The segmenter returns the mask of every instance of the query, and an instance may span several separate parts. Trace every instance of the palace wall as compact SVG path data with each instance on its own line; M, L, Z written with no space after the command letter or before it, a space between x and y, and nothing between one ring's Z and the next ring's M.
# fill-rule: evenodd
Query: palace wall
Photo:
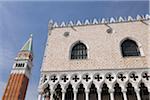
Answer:
M107 33L107 29L109 29L109 27L104 24L95 25L75 26L73 28L69 27L59 28L55 28L51 30L49 30L49 34L46 47L45 54L41 71L60 71L75 70L104 69L112 69L141 68L145 68L149 67L148 62L148 39L150 32L148 26L140 21L137 21L133 22L129 22L115 23L107 24L113 29L113 33ZM141 55L142 56L132 57L122 57L120 45L122 41L127 38L129 38L137 42L138 45L140 49ZM81 41L82 42L87 46L88 50L88 59L84 60L71 60L70 58L70 54L71 48L77 41ZM65 32L69 32L69 36L65 37L64 34ZM148 20L144 22L148 23Z

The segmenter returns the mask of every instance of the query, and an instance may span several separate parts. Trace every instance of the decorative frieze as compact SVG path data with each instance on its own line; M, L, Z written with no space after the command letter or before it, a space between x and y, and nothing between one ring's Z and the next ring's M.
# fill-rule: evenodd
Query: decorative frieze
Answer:
M45 87L46 89L47 84L51 83L50 87L53 89L55 88L58 83L66 88L69 83L71 83L77 90L78 85L81 83L85 85L88 88L92 81L96 86L100 86L104 83L106 83L109 87L114 86L114 85L116 82L122 86L126 86L127 82L130 82L134 84L134 85L138 85L138 83L142 81L143 82L150 88L148 84L150 83L150 73L146 71L148 69L134 69L132 70L109 70L91 71L74 71L66 72L68 71L60 72L43 72L42 74L41 80L39 86L41 88L44 90ZM46 77L46 82L45 80Z
M115 87L117 83L121 88L121 91L123 95L124 100L127 100L127 89L128 83L132 85L135 90L136 95L138 99L139 100L141 98L139 94L140 88L139 89L141 82L145 84L145 85L148 89L150 88L149 83L150 85L150 73L147 71L145 71L149 69L132 69L128 70L104 70L80 71L73 71L55 72L42 72L42 75L38 90L39 92L39 99L37 100L42 100L41 95L46 95L48 96L43 96L43 98L50 97L52 100L54 95L57 95L55 91L57 87L58 83L60 85L62 94L62 100L64 100L66 95L67 89L69 86L69 84L71 84L73 91L74 96L73 100L77 100L77 92L79 91L78 89L81 83L82 84L83 84L85 95L86 100L89 100L89 96L91 85L92 84L94 84L97 90L98 98L98 100L101 100L102 86L103 88L104 83L107 85L109 94L111 99L112 100L114 100L114 95L115 91L114 87ZM45 79L46 77L46 81Z
M13 70L12 69L11 74L23 74L27 77L30 78L30 73L31 75L30 71L26 70L20 70L16 69L18 70Z
M138 15L135 17L130 16L124 17L119 16L119 17L104 18L98 19L95 18L92 20L87 19L83 22L79 20L75 21L77 22L69 21L68 23L63 21L61 24L59 24L56 22L55 22L52 20L49 21L49 28L50 26L54 28L63 27L77 26L86 25L91 25L100 24L113 23L128 22L134 21L149 20L150 19L150 15L148 14L145 15Z

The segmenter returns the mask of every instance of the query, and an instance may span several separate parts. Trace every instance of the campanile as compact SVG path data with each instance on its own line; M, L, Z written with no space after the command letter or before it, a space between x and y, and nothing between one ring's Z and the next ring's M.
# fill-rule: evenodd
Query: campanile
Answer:
M11 71L9 79L3 95L2 100L24 100L25 98L27 88L31 71L33 65L32 64L33 57L32 44L32 35L31 35L27 42L24 45L19 52L16 58L15 59L12 70Z

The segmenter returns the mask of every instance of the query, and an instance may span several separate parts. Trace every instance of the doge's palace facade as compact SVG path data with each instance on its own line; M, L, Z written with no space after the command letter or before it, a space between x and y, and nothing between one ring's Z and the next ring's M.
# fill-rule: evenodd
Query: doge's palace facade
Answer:
M60 25L55 22L51 20L48 26L48 37L46 45L45 52L43 59L43 63L41 69L41 76L38 89L39 95L37 100L150 100L150 75L149 68L150 66L149 61L150 57L149 42L150 38L149 23L150 15L146 14L147 15L138 15L134 18L130 16L126 17L121 17L105 19L106 18L81 21L76 21L62 22Z

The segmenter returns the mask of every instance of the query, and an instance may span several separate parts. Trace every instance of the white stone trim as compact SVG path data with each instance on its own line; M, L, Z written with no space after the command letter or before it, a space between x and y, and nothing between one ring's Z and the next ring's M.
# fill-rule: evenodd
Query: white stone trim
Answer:
M98 20L95 18L94 17L92 24L99 24Z
M126 20L124 18L120 16L118 20L120 22L124 22Z
M60 26L61 27L65 27L66 26L65 22L62 22Z
M116 21L116 19L112 17L111 17L109 22L111 23L115 23Z
M25 70L20 70L16 69L15 71L15 69L11 71L11 74L24 74L29 80L30 77L31 72L30 74L30 72L24 69Z
M82 25L82 24L80 20L78 20L76 24L77 26Z
M57 82L53 84L52 85L53 81L52 83L50 79L45 82L40 84L39 87L41 87L44 91L44 88L48 85L46 84L50 84L50 88L53 89L55 89L57 84L60 84L63 90L67 89L68 85L68 84L72 84L74 90L78 89L79 84L82 83L84 85L85 89L89 89L91 85L91 83L94 83L97 88L99 86L98 90L99 88L100 90L100 87L104 84L102 83L106 83L110 89L112 89L116 83L117 82L120 86L122 89L123 91L126 87L128 82L131 82L129 83L133 84L134 88L137 88L139 85L139 83L144 82L148 89L149 87L150 89L150 86L148 84L150 80L146 83L145 81L142 81L143 80L142 73L147 72L148 69L132 69L128 70L101 70L97 71L99 70L87 71L75 71L65 72L67 71L61 72L42 72L43 75L48 75L50 78L50 76L55 74L55 76L56 74L58 78L59 77ZM104 79L100 80L102 81L97 82L95 81L94 76L98 73L100 73ZM123 73L126 77L127 78L123 81L119 81L118 79L118 75L119 73ZM110 73L113 75L114 79L113 81L109 82L109 81L105 79L107 78L105 76ZM138 77L137 81L133 81L130 77L130 75L135 72ZM87 82L83 81L83 76L85 75L87 74L89 75L91 79ZM74 75L78 75L79 79L77 82L73 82L72 77ZM61 78L59 78L65 75L67 75L68 79L66 82L62 82ZM150 73L148 73L149 74L150 76Z
M74 26L73 22L71 21L70 20L68 26Z
M84 25L89 25L90 23L90 22L87 18L84 23Z
M139 21L144 20L142 21L146 20L150 20L150 15L148 14L144 14L146 15L138 15L135 17L130 16L124 17L121 16L113 18L114 17L108 18L103 18L99 19L99 22L98 19L94 18L94 19L90 21L91 20L87 19L83 22L79 20L75 21L77 22L69 21L69 23L63 21L61 24L57 24L59 23L52 21L54 20L50 20L49 25L48 26L50 31L52 28L60 28L73 26L77 26L90 25L100 24L113 23L128 22Z

